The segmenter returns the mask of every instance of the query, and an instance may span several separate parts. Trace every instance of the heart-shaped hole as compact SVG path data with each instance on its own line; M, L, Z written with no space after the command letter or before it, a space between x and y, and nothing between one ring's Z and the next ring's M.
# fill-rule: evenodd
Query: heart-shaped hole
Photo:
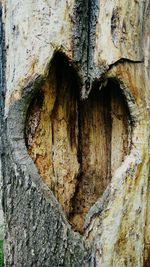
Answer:
M48 77L31 102L28 110L26 124L26 144L29 154L34 161L44 182L49 186L60 203L69 221L76 230L82 233L85 216L91 207L103 193L107 186L115 169L119 167L125 156L129 153L131 140L130 133L131 132L129 111L124 97L118 83L114 80L110 78L100 91L100 83L94 85L88 99L81 101L79 95L79 87L77 75L65 56L61 53L56 53L51 63Z

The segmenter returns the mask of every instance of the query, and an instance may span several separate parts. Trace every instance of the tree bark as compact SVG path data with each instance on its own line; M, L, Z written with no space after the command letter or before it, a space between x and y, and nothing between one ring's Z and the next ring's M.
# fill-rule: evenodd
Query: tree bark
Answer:
M5 266L25 267L30 266L70 266L139 267L150 265L150 245L149 212L150 208L149 161L149 139L150 111L149 70L150 66L149 55L150 49L149 34L150 4L149 0L140 1L100 0L48 1L44 0L30 1L13 0L13 1L2 1L1 38L1 66L3 70L0 77L2 102L2 134L3 208L5 220Z

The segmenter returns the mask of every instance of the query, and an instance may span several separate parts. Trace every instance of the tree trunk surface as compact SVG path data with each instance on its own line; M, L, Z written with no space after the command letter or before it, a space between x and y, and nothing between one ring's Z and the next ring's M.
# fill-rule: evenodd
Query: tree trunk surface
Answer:
M137 1L122 0L67 0L51 1L47 0L27 1L18 0L8 1L1 1L0 37L1 41L0 58L1 70L0 74L1 94L1 138L2 150L1 157L3 180L3 196L2 200L5 223L5 266L26 267L44 267L49 266L84 267L150 267L150 184L149 180L150 94L149 85L150 71L150 29L149 25L150 17L150 0Z

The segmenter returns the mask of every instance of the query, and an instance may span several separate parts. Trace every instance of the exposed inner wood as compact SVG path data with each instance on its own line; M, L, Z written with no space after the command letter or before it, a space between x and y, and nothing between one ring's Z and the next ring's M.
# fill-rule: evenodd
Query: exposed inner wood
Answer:
M111 156L111 121L110 104L111 104L109 92L104 90L101 92L95 87L86 101L80 103L79 114L79 118L80 146L80 156L81 172L78 178L78 183L74 197L72 201L73 211L71 215L70 214L70 219L73 224L79 231L84 222L84 218L90 208L102 194L109 182L111 178L110 160Z
M85 216L91 207L102 194L107 186L115 169L119 167L125 156L129 153L130 145L130 127L129 123L130 119L129 112L124 98L118 84L114 80L109 80L106 87L99 91L99 85L94 86L87 100L83 101L79 101L79 90L76 76L72 67L64 56L58 53L55 56L51 64L49 75L44 85L39 91L32 101L28 111L26 125L26 143L28 152L34 161L44 182L49 186L60 203L67 217L75 230L82 232Z
M78 88L74 73L65 58L61 55L56 55L51 65L49 75L44 85L40 90L31 103L30 106L27 117L26 136L26 140L28 151L35 163L44 182L50 187L62 206L67 216L69 216L72 208L70 204L70 200L74 195L77 179L76 180L79 170L79 166L77 154L78 146L78 125L77 90ZM41 102L37 99L42 99L41 95L43 95L43 102L42 106L37 103ZM35 121L35 116L37 122L35 127L34 123Z
M129 112L125 100L117 83L111 80L110 79L107 86L100 91L98 87L94 87L88 99L80 104L79 108L80 128L79 127L80 135L80 150L81 156L80 160L81 166L81 173L78 178L78 182L72 203L73 211L70 217L70 220L80 232L81 227L84 223L84 219L89 209L103 193L110 181L113 173L119 167L125 156L129 153L130 145L130 139Z

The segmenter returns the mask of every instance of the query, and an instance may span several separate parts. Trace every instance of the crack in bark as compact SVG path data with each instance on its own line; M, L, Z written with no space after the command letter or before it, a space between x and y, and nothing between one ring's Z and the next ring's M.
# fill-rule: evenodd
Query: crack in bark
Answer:
M120 64L129 63L135 64L139 64L144 63L144 59L140 60L135 60L137 61L127 58L121 58L119 59L113 63L109 65L109 66L108 70L112 69L111 68Z
M99 9L99 5L97 0L87 0L89 1L83 0L77 0L75 6L75 10L74 15L75 19L75 37L73 43L74 41L74 60L79 67L80 71L80 75L82 78L83 87L86 95L88 95L89 91L91 90L92 84L94 77L94 71L93 52L95 44L95 40L96 28L97 21Z

